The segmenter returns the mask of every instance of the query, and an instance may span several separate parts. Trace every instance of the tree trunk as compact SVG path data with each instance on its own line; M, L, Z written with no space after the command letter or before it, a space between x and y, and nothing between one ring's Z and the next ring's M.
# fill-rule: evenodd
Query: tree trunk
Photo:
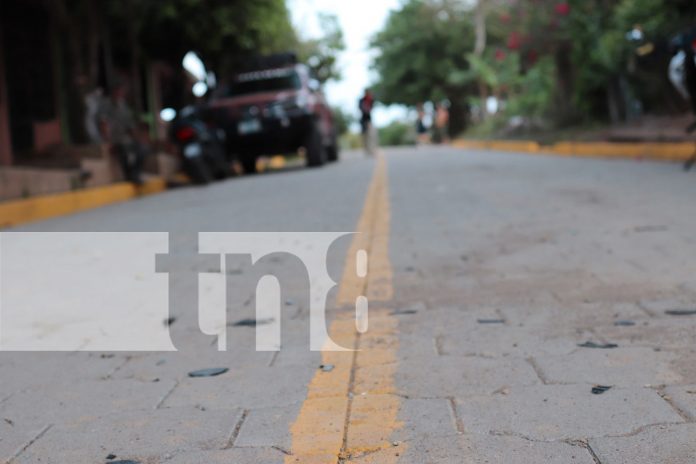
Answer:
M454 138L461 134L466 129L469 113L469 108L465 98L455 96L451 100L451 106L449 110L450 113L449 126L448 130L450 138Z
M554 56L556 67L556 77L557 81L556 96L556 120L563 124L567 124L571 122L575 116L575 112L573 103L574 91L574 69L571 57L571 46L567 43L562 43L558 48Z
M60 110L64 142L82 142L87 139L83 123L85 114L85 108L84 104L87 87L86 64L81 45L82 15L76 14L75 10L69 11L63 1L52 2L55 23L53 40L55 48L57 80L62 84L58 86L58 102Z
M620 77L618 76L613 76L610 80L607 89L607 98L610 120L613 125L625 121L626 117L625 110L625 104L622 91L621 92Z
M481 59L485 51L487 40L486 17L486 0L478 0L475 12L475 39L474 54ZM481 115L482 119L486 119L488 112L487 108L488 90L488 86L481 77L478 81L479 95L481 106Z
M141 56L139 43L137 37L136 18L133 1L129 0L126 4L128 21L128 37L131 53L130 73L131 87L134 106L133 107L136 114L142 114L144 109L143 107L142 88L142 81L140 71L140 60Z
M100 63L99 65L100 29L100 20L95 0L85 0L87 13L87 42L86 46L87 50L87 88L92 91L98 87Z

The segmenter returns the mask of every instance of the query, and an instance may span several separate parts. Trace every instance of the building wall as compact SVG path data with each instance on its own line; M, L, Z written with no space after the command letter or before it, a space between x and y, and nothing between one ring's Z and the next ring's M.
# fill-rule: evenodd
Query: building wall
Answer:
M12 147L9 123L9 115L7 91L5 76L4 59L2 35L0 32L0 165L12 165Z

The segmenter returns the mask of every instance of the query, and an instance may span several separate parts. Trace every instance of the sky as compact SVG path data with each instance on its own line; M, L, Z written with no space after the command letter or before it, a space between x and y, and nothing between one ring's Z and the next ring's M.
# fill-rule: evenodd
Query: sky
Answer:
M343 31L346 49L340 56L339 64L343 78L340 82L327 83L325 90L330 103L357 114L357 102L366 87L375 81L376 77L369 68L373 51L369 51L369 42L371 37L383 27L390 10L398 8L401 0L288 0L288 6L291 12L293 21L303 38L312 38L321 34L317 18L319 12L331 13L337 16ZM401 119L406 115L403 107L381 107L374 109L373 120L379 127L395 119Z

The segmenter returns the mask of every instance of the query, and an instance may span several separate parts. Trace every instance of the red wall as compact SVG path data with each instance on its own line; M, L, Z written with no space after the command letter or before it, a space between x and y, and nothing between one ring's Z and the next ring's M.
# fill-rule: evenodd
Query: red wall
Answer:
M0 36L0 165L8 165L12 164L12 152L9 125L9 114L7 92L5 80L5 76L3 52L2 38Z

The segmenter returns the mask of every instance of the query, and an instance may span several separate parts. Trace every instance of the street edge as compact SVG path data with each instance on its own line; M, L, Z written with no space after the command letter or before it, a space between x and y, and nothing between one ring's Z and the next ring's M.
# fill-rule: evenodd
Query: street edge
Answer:
M671 142L633 143L607 142L560 142L550 145L543 145L535 141L523 140L512 140L508 141L492 140L488 141L480 140L456 140L451 143L454 148L469 149L476 149L502 151L559 156L601 158L636 159L660 161L669 161L682 162L691 158L696 152L696 142Z

